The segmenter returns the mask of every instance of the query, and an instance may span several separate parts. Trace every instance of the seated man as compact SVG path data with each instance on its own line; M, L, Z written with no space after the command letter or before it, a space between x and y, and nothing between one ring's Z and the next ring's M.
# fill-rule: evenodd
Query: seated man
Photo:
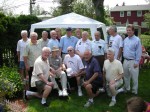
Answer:
M142 56L144 59L143 61L145 62L145 60L146 58L147 59L146 64L148 64L150 60L150 57L146 51L145 47L143 45L142 48Z
M117 88L121 86L123 83L123 78L122 80L123 74L123 69L122 65L120 61L114 58L115 53L114 49L110 48L107 51L107 60L105 60L103 69L104 73L104 77L106 81L106 84L104 84L108 87L106 87L108 94L108 95L112 96L112 99L109 105L109 106L113 106L117 103L116 102Z
M52 55L50 55L49 62L52 70L51 71L52 75L51 73L51 79L54 84L54 88L58 89L58 92L59 96L68 96L68 94L66 90L67 88L67 79L66 75L64 71L62 71L63 67L62 69L62 60L60 56L58 56L59 54L59 48L54 46L52 49ZM56 79L60 78L58 79L60 79L62 90L61 89L58 85Z
M36 60L34 64L34 68L32 73L31 82L31 87L36 87L38 91L38 94L37 92L27 91L26 90L25 95L26 97L30 95L40 97L42 95L41 105L42 104L44 106L49 106L46 102L46 100L52 89L53 85L53 83L48 81L49 76L50 74L49 69L50 71L50 67L49 64L48 59L50 52L50 48L46 47L45 46L42 50L42 56L39 56Z
M99 92L98 89L103 86L102 76L100 66L97 60L98 59L95 59L92 55L91 51L90 50L86 50L84 53L84 58L86 62L85 65L85 69L86 73L85 80L83 84L83 85L85 88L87 92L89 98L85 105L84 106L84 107L88 107L93 104L93 98L97 96Z
M72 77L76 78L78 89L78 96L82 96L81 83L81 77L84 71L84 67L81 59L78 55L76 55L73 47L71 46L70 45L67 49L68 53L65 57L64 59L64 63L68 70L70 67L72 69L72 73L68 75L71 75L68 77L72 78L74 78Z

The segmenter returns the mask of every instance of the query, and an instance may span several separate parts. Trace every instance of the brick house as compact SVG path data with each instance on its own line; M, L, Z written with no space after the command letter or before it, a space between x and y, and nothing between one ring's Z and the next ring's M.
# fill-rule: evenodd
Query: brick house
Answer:
M149 11L150 11L150 4L148 5L131 5L125 6L123 3L123 6L119 6L117 5L113 8L110 10L110 14L112 18L117 26L126 26L127 24L131 24L141 26L141 31L142 33L148 30L145 22L144 21L144 17L143 15Z

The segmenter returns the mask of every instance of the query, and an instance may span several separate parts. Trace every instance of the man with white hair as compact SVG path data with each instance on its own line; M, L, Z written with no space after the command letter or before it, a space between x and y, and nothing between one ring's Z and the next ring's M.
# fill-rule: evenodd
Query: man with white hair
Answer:
M47 45L51 50L54 46L59 48L59 41L56 39L57 35L56 31L54 30L53 29L50 33L51 38L48 43Z
M82 34L82 38L79 40L78 41L75 48L76 52L76 54L78 54L79 55L81 59L83 59L83 55L86 49L87 51L87 49L91 50L91 42L88 38L88 34L89 35L87 31L83 31Z
M25 93L26 97L31 95L34 96L38 96L38 97L42 96L41 104L44 106L49 106L46 101L46 100L52 89L53 85L53 83L48 81L48 79L50 75L50 71L51 67L50 69L48 58L50 54L50 48L46 47L45 46L42 50L42 55L40 56L35 60L34 67L32 74L33 74L31 80L31 85L32 87L36 87L38 91L39 92L26 91Z
M65 57L63 63L66 65L67 69L71 68L72 72L70 74L66 74L69 75L70 78L74 78L72 77L76 78L78 89L78 96L82 96L83 94L82 95L81 84L81 76L83 75L84 71L84 66L81 59L78 55L76 55L73 47L71 46L70 45L67 49L68 53Z
M30 37L31 41L27 44L24 51L24 55L23 55L24 57L24 61L27 72L28 70L29 80L29 89L35 91L32 87L31 89L31 79L33 68L34 63L35 61L41 54L42 49L41 44L40 45L37 41L38 35L36 32L31 32Z
M120 62L122 58L120 57L122 57L123 45L123 41L122 37L118 34L117 35L117 30L116 26L111 26L109 29L109 34L111 35L109 39L109 46L108 44L109 48L113 48L115 51L115 57L113 58L120 60Z
M42 49L43 47L47 47L47 45L49 41L48 36L48 32L47 31L43 31L42 34L42 38L37 41L41 44Z
M118 60L117 60L114 58L115 54L115 53L114 49L110 48L107 51L107 60L105 60L103 70L104 74L104 78L105 80L103 81L106 81L106 85L105 83L107 89L108 95L110 95L112 98L110 103L109 106L114 106L116 103L116 96L118 92L117 93L117 89L123 84L123 78L122 80L123 74L123 68L122 63Z
M22 81L24 78L24 74L25 66L23 57L23 53L26 46L29 42L29 40L27 36L28 34L26 30L22 30L21 33L21 37L23 38L19 40L17 44L17 52L19 65L20 73ZM27 71L25 71L26 73L27 76Z

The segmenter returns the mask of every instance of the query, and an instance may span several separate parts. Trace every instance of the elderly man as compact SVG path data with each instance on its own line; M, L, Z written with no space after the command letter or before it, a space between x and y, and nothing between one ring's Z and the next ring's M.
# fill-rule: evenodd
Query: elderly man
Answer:
M31 85L32 87L36 87L38 91L38 93L36 92L28 91L27 90L25 94L26 96L26 97L31 95L32 96L38 96L42 95L41 105L42 104L44 106L49 106L46 102L46 100L52 89L53 85L53 83L48 81L48 79L50 75L50 68L48 60L48 58L50 54L50 48L46 47L45 46L42 50L42 55L37 58L34 64L33 75L32 74Z
M117 59L121 61L122 57L121 59L123 47L123 40L121 36L117 34L117 28L115 26L111 26L109 29L109 34L111 35L109 39L109 49L110 47L113 48L115 51L115 59Z
M76 50L76 54L78 54L79 55L81 59L83 59L83 55L86 49L87 51L87 49L91 50L91 42L88 38L88 34L89 35L87 31L83 31L85 32L82 32L82 38L77 42L75 50Z
M33 68L34 63L35 61L41 54L42 49L41 44L40 45L37 41L38 36L36 32L31 32L30 37L31 41L27 44L24 50L24 56L23 54L24 58L24 61L27 72L28 70L29 80L29 89L35 91L35 90L31 88L31 79Z
M75 31L75 36L79 39L81 39L82 38L81 33L80 27L79 29L78 27Z
M107 89L108 95L112 96L112 99L109 105L110 106L114 106L116 103L117 87L118 89L123 83L123 78L122 80L123 74L123 69L122 65L120 61L115 59L114 56L115 56L115 52L114 49L110 48L107 51L107 60L105 60L103 69L104 73L104 79L106 80L106 84L105 84Z
M59 41L56 39L57 35L56 31L54 30L53 29L50 33L51 38L48 43L47 45L51 50L54 46L59 48Z
M64 59L65 55L68 54L67 49L70 45L71 46L75 49L76 44L78 40L75 36L72 36L72 28L68 27L66 30L67 34L66 35L61 37L60 42L60 48L62 55L62 59Z
M106 43L102 38L101 40L101 35L99 31L96 31L95 34L95 40L92 41L92 54L98 61L101 68L103 68L104 61L106 58L106 50L107 46ZM102 69L101 70L102 72Z
M47 45L49 41L48 36L48 32L47 31L43 31L42 34L42 38L37 41L41 44L42 49L43 47L47 47Z
M23 38L19 40L17 44L17 52L19 65L20 73L22 81L24 78L24 74L25 66L24 62L23 57L24 50L26 46L29 42L29 40L27 36L28 34L26 30L22 30L21 33L21 37ZM25 71L26 73L27 76L27 71Z
M128 36L129 37L125 38L124 43L124 47L123 45L124 49L123 52L124 60L123 64L124 72L124 83L125 81L124 89L122 90L126 91L130 91L130 83L131 77L133 82L132 93L134 94L138 94L138 84L139 68L139 64L142 53L142 48L140 40L140 38L134 35L134 26L130 25L128 25L127 28L127 34Z
M60 43L61 35L62 37L61 30L60 28L56 28L55 30L57 34L56 40L57 39Z
M59 50L59 48L54 46L52 49L52 54L49 59L49 62L52 70L50 71L52 72L51 79L54 84L54 88L57 88L58 90L58 92L59 96L68 96L67 89L67 79L66 75L64 71L62 71L63 68L62 64L62 60L60 56L58 56ZM61 84L61 88L58 86L56 79L60 79ZM60 89L62 88L62 90Z
M84 53L84 58L86 62L85 67L86 74L84 83L83 84L84 88L85 88L89 98L85 105L84 106L84 107L88 107L92 105L94 101L93 102L93 98L97 96L98 94L98 89L103 86L102 76L99 64L97 60L93 57L91 52L90 50L86 50Z
M78 89L78 96L82 96L83 94L82 95L81 84L81 76L83 75L84 71L84 67L82 61L80 57L73 52L75 52L73 47L71 46L70 45L67 49L67 50L69 54L66 55L64 59L64 64L66 65L67 69L70 69L71 67L72 72L70 74L66 74L70 76L68 77L74 78L72 77L76 78Z

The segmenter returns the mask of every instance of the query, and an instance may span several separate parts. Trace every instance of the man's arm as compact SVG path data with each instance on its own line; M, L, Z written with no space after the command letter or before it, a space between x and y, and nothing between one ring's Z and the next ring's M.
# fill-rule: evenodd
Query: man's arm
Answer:
M19 63L20 59L20 51L17 51L18 61Z
M25 66L27 71L29 71L30 68L27 62L28 58L27 56L24 56L24 60Z
M98 76L98 72L95 72L93 76L88 80L86 81L89 83L93 82Z
M43 74L40 74L38 75L41 80L42 81L46 83L47 85L52 86L53 86L53 83L48 81L49 80L46 80Z
M122 54L123 48L124 47L120 47L119 50L118 54L117 59L120 60Z
M79 77L86 74L84 68L82 69L80 69L78 73L77 72L76 77Z

